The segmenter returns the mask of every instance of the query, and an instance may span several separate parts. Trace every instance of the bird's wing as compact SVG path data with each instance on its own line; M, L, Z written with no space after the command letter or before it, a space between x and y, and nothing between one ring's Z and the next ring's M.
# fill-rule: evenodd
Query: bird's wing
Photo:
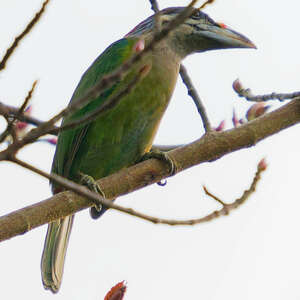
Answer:
M136 42L136 39L132 39L124 38L112 44L98 57L84 74L81 79L73 95L70 103L75 101L85 94L87 90L94 86L98 82L100 81L103 76L112 72L120 67L133 53L133 48ZM80 126L73 129L65 130L59 134L55 155L52 166L52 172L63 176L68 177L72 162L84 138L90 124ZM80 118L94 109L95 104L100 105L105 102L112 93L117 89L120 84L116 82L114 85L103 93L96 99L92 101L72 115L63 120L63 125L69 122Z

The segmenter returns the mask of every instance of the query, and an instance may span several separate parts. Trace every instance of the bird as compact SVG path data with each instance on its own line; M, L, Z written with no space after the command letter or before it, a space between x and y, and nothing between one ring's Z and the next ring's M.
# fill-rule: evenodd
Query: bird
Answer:
M79 119L93 111L125 88L135 76L139 75L139 80L129 93L125 93L117 103L88 123L62 131L59 134L51 172L65 177L79 183L83 174L96 180L111 174L136 163L146 154L150 152L154 138L163 115L166 110L175 87L180 68L181 61L189 55L206 51L233 48L256 48L254 44L246 37L223 24L216 22L198 8L192 8L190 16L182 23L174 29L150 51L146 54L118 81L94 99L90 99L88 103L78 110L63 119L62 126ZM159 11L159 18L156 13L140 23L121 39L113 43L100 54L83 75L80 80L72 96L70 103L74 103L106 75L118 70L120 66L146 47L152 40L157 31L164 28L186 9L186 7L170 7ZM59 291L62 279L66 252L73 223L74 215L51 222L48 226L41 263L42 280L45 289L49 289L54 293ZM64 189L51 181L53 194L60 192ZM104 206L98 215L106 211ZM93 212L99 212L99 206Z

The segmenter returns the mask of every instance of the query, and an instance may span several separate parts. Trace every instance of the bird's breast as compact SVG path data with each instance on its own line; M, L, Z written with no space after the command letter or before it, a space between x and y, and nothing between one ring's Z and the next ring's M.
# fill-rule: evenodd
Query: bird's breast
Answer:
M171 65L165 66L165 62L159 62L154 59L148 59L139 64L135 70L143 72L142 77L133 90L128 94L124 96L118 104L94 121L90 126L85 139L87 142L80 147L80 161L78 166L74 161L74 171L80 169L81 172L88 174L96 178L100 178L108 175L132 164L139 160L143 154L149 151L151 147L160 122L167 107L175 86L178 73L179 66ZM127 80L128 83L135 74L130 74L124 80L122 88Z

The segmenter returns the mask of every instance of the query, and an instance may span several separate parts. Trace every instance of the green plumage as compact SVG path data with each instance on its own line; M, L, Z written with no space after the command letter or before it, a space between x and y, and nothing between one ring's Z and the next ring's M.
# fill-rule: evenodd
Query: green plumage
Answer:
M110 174L137 161L149 148L158 124L166 107L175 83L175 74L161 70L164 64L161 66L148 56L140 63L120 82L116 84L102 95L70 117L64 120L64 124L77 119L92 111L111 96L123 89L137 73L142 71L145 67L149 69L134 90L128 95L122 98L120 103L89 124L82 127L62 132L59 137L52 170L53 172L67 177L71 179L76 180L79 171L97 179ZM115 70L126 60L134 54L134 45L139 41L135 39L122 39L110 46L92 65L83 76L72 98L71 102L76 100L105 75Z

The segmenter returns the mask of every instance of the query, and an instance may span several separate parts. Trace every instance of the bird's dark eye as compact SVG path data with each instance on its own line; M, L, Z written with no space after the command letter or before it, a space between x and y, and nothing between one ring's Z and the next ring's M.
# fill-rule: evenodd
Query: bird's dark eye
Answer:
M203 14L200 10L196 10L191 16L191 18L196 20L200 19L203 15Z

